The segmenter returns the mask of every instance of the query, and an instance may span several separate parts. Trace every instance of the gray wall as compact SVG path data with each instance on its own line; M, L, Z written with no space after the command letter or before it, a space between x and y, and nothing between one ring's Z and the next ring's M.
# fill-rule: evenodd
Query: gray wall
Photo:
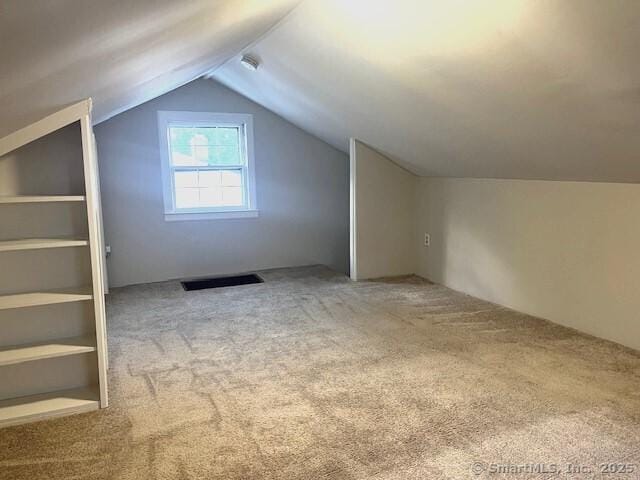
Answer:
M275 267L306 265L320 263L344 272L348 270L349 167L346 155L289 123L280 117L211 80L198 80L95 126L98 149L106 243L112 246L112 254L107 263L111 287L186 277L232 273ZM257 203L260 214L259 218L165 222L163 213L162 186L156 114L158 110L204 111L254 114L254 124Z

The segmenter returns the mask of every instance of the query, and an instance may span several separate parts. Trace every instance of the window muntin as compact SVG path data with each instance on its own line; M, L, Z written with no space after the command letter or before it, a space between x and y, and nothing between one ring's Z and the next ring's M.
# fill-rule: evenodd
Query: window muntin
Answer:
M245 203L243 187L244 181L242 169L191 169L175 169L174 174L174 185L175 205L177 209L218 207L242 207Z

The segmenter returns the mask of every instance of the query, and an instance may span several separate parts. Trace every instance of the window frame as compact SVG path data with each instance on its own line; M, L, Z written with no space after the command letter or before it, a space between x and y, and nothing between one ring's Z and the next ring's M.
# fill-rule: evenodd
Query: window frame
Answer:
M165 221L240 218L258 217L256 200L255 173L254 157L253 116L249 114L177 111L158 111L158 125L164 208ZM178 126L195 127L204 127L231 126L240 128L240 153L245 159L244 165L196 166L192 167L184 166L173 166L171 162L169 128ZM174 171L227 170L236 170L242 168L243 194L243 206L180 208L175 207L175 196Z

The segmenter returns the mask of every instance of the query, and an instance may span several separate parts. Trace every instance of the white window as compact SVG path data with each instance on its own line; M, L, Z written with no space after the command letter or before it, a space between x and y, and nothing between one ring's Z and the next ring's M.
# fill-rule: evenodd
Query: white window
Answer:
M252 116L248 114L160 111L158 117L164 200L165 220L182 220L251 217L257 216L253 154L253 131Z

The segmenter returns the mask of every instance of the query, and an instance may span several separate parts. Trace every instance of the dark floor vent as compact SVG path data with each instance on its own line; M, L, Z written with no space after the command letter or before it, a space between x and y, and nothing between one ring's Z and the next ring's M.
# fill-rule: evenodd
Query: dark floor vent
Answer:
M262 278L255 274L247 274L243 275L218 277L186 281L181 282L184 290L188 291L215 288L244 285L260 283L264 282Z

